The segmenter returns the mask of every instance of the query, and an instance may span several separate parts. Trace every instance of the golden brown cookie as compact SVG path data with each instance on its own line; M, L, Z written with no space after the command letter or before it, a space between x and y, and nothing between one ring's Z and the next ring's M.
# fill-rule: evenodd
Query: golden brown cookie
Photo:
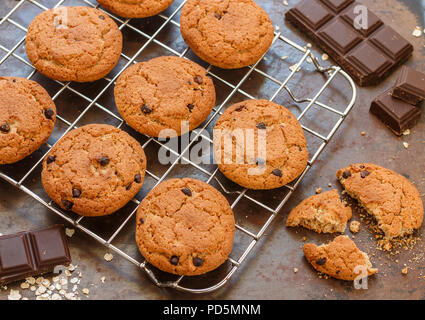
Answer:
M360 275L370 276L378 272L378 269L373 268L371 263L367 254L359 250L353 241L348 236L343 235L336 237L330 244L317 246L311 243L305 244L303 247L304 254L309 263L318 271L337 279L351 281L355 280Z
M122 48L122 34L113 20L105 14L96 9L87 7L60 7L45 11L35 17L29 25L26 42L26 50L29 59L38 71L50 78L61 81L91 82L103 78L112 70L118 61Z
M364 163L362 164L353 164L348 167L341 169L337 172L337 177L346 191L352 198L356 199L363 208L376 219L379 227L384 233L386 238L389 239L411 234L414 230L419 228L422 224L424 213L424 207L419 193L415 186L406 178L390 170L373 164Z
M352 218L352 212L350 207L343 204L336 189L327 192L312 196L304 200L290 212L287 220L286 225L290 227L294 227L301 226L319 233L342 233L346 230L347 222Z
M137 213L136 240L140 251L149 263L166 272L182 275L199 275L210 271L220 266L226 260L232 249L235 229L235 222L232 210L225 197L213 187L199 180L184 178L186 179L173 179L163 182L151 191L141 203Z
M271 20L261 7L256 4L253 0L188 0L182 10L180 21L182 37L188 45L199 57L211 64L226 69L234 69L244 67L252 64L259 60L272 44L274 33L274 29Z
M166 9L171 5L174 0L96 0L100 5L112 12L122 17L129 18L141 18L150 17L155 15L161 12Z
M85 216L101 216L111 214L125 205L135 196L142 186L146 168L146 159L145 154L139 143L125 132L110 125L96 124L90 124L71 131L64 136L52 149L43 161L42 182L45 190L52 200L65 210L71 210L76 213Z
M302 128L292 113L284 107L275 103L265 100L248 100L236 104L225 110L216 123L214 130L214 154L220 170L228 179L248 189L272 189L281 187L297 178L304 170L308 161L307 143Z
M41 146L46 143L52 132L56 121L56 108L54 103L45 89L36 82L24 78L10 77L0 77L0 164L10 164L19 161L31 154Z
M154 137L158 137L160 133L171 136L180 135L199 126L209 115L215 103L215 90L213 82L207 75L206 70L197 64L186 59L172 56L164 56L133 65L124 71L118 79L114 92L117 107L124 120L134 129L139 132ZM169 128L174 131L163 132Z

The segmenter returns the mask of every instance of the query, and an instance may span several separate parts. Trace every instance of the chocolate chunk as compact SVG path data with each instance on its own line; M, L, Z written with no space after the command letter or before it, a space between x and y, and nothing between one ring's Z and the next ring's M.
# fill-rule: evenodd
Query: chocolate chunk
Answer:
M182 189L182 191L185 195L190 196L192 196L192 193L190 189L186 187Z
M49 164L50 164L56 161L56 156L49 155L46 160L46 163Z
M175 266L177 266L179 262L179 257L177 256L172 256L170 259L170 263Z
M151 108L149 108L146 104L141 107L141 111L146 114L150 114L152 112Z
M343 178L346 179L350 177L351 177L351 172L349 171L344 171L342 175Z
M79 198L81 195L81 190L74 188L73 187L72 192L73 198Z
M71 210L74 204L73 202L66 200L62 200L62 204L67 211Z
M198 84L202 84L203 82L203 78L200 76L198 75L194 77L194 81Z
M266 129L266 125L262 122L259 123L255 126L259 129L263 129L262 130Z
M131 189L132 185L132 183L128 184L126 187L126 191L129 191Z
M134 181L139 184L140 182L141 184L141 175L140 174L136 174L134 178Z
M188 108L191 113L194 107L194 105L192 104L188 104L187 107Z
M243 105L240 105L242 106L238 106L235 110L235 111L240 112L247 106Z
M303 0L294 7L286 12L285 18L310 37L339 64L349 73L360 86L365 86L379 83L394 70L396 66L400 64L410 57L413 51L413 46L392 28L386 25L370 10L363 6L367 11L367 18L362 21L358 19L360 14L357 9L360 4L353 0Z
M144 224L144 219L142 218L140 218L139 221L141 224Z
M360 168L363 169L366 167L364 165L360 165Z
M282 177L282 173L281 170L277 169L274 169L272 172L272 174L278 177Z
M103 156L99 158L97 159L99 160L97 160L101 166L105 166L109 164L110 160L107 156Z
M54 112L51 108L46 109L44 110L44 114L47 119L52 119L55 113Z
M194 266L198 267L202 266L204 261L202 261L204 260L198 257L194 257L193 260L193 262Z
M340 272L340 270L336 270L336 271L337 276Z
M2 124L0 127L0 131L4 133L8 133L10 130L10 126L6 123Z
M219 20L223 17L218 13L216 11L214 14L215 18L217 18Z
M379 96L373 101L370 108L370 112L375 115L397 135L402 135L404 131L412 127L417 123L421 116L421 109L417 107L391 96L391 88Z
M363 179L371 174L370 173L370 172L366 170L364 171L362 171L361 174L361 178L363 178Z
M326 258L319 258L316 262L317 265L322 266L326 263Z
M22 232L14 234L2 236L0 238L0 285L3 285L30 277L47 273L54 271L55 267L60 265L67 266L71 263L71 258L63 224L50 227L29 232Z
M425 100L425 74L404 65L392 92L392 96L400 99L408 103L413 105L417 105Z

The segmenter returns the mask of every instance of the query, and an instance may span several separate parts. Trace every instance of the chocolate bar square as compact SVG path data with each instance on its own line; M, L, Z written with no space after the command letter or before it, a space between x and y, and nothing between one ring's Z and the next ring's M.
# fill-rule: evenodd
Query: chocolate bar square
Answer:
M367 8L363 6L365 8L367 16L367 20L365 24L362 23L365 21L357 21L356 25L356 20L358 17L360 11L356 10L359 4L357 3L348 8L341 14L341 18L345 20L350 26L360 32L365 37L367 37L383 24L382 20L381 20L371 11Z
M404 131L410 128L420 119L421 113L421 109L414 106L391 96L392 89L386 91L374 100L371 105L370 112L377 116L380 120L384 123L397 135L402 135Z
M328 21L333 17L330 11L327 9L316 0L311 0L307 1L303 1L301 4L294 8L294 14L296 14L301 21L302 21L315 31Z
M422 102L425 98L425 74L404 65L396 83L392 93L393 96L413 105L417 105Z
M385 53L390 57L395 60L396 60L403 56L409 49L410 43L406 40L392 28L388 26L385 26L379 30L371 37L370 41L373 43Z
M323 28L318 34L319 39L325 42L330 47L336 49L338 53L343 54L347 53L349 51L360 42L362 41L362 38L354 31L339 19L337 19Z
M322 2L324 3L331 8L334 12L338 13L349 5L355 1L353 0L323 0Z

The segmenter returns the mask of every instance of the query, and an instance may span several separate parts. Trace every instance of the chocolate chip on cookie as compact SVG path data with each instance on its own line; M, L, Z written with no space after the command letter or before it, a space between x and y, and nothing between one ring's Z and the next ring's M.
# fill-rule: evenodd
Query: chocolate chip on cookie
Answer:
M44 114L47 119L52 119L55 114L55 112L50 108L48 108L44 110Z
M81 195L81 190L74 188L73 187L72 192L73 198L79 198Z
M5 123L1 125L0 130L1 132L5 133L9 133L10 129L10 126L6 123Z
M202 266L204 262L201 258L197 257L195 257L194 256L193 261L194 266L198 267Z
M190 189L186 187L182 189L182 191L185 195L190 196L192 196L192 193Z
M177 266L179 262L179 257L177 256L172 256L170 259L170 263L175 266Z
M47 155L46 163L49 164L50 164L56 161L56 157L51 155L49 155L48 157Z

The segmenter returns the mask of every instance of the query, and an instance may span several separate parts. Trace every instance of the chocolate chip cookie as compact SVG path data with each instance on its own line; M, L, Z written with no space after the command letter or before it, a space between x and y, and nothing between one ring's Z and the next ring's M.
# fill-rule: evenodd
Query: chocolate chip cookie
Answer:
M36 82L24 78L10 77L0 77L0 164L10 164L19 161L31 154L41 146L46 143L52 132L56 121L56 108L54 103L45 89Z
M235 228L235 222L232 210L225 197L213 187L199 180L184 178L186 179L173 179L163 182L151 191L141 203L137 213L136 240L141 253L149 263L166 272L181 275L199 275L219 267L226 259L232 250Z
M230 180L248 189L272 189L281 187L297 178L307 166L309 154L307 148L307 144L302 127L293 114L283 106L266 100L248 100L236 104L225 110L216 123L214 130L214 154L220 171Z
M348 167L341 169L337 172L337 177L346 191L352 198L356 199L363 208L376 219L379 227L384 233L387 239L391 239L402 236L411 234L422 225L424 213L424 209L420 194L414 185L407 179L403 176L388 169L372 164L365 163L361 164L353 164Z
M145 154L139 143L125 132L110 125L96 124L90 124L71 131L62 138L52 149L43 161L42 181L44 188L51 199L59 205L62 209L71 211L84 216L101 216L111 214L125 205L135 196L142 186L146 168L146 159Z
M134 129L139 132L153 137L164 136L178 136L197 127L207 118L215 104L215 90L213 82L207 75L206 70L197 64L186 59L172 56L164 56L133 65L124 71L118 79L114 92L116 105L124 120Z
M113 20L105 14L96 9L87 7L58 7L43 12L35 17L28 29L26 43L26 50L29 59L38 71L50 78L61 81L91 82L103 78L112 70L118 61L122 48L122 34Z
M244 67L252 64L259 60L272 44L274 33L274 29L271 20L261 7L256 4L253 0L188 0L182 10L180 22L181 26L181 33L183 38L190 48L201 58L211 64L226 69L234 69Z
M150 17L155 15L161 12L166 9L171 5L174 0L96 0L100 5L112 12L122 17L131 18L141 18Z
M292 227L301 226L319 233L334 233L338 232L342 233L346 230L347 222L352 218L352 212L350 207L342 202L336 189L312 196L304 200L289 213L286 225Z
M303 250L305 256L309 263L318 271L326 274L334 278L342 280L352 281L359 277L372 275L377 273L379 269L373 268L368 256L365 252L360 251L352 240L348 236L343 235L336 237L330 244L317 246L315 244L309 243L304 245Z

